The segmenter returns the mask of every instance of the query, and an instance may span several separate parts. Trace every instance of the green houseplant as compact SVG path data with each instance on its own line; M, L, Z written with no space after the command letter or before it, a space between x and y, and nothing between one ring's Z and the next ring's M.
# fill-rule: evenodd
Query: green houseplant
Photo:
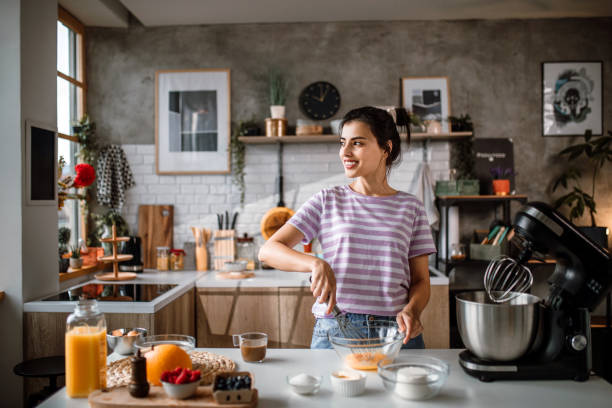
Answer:
M287 89L287 83L285 77L277 70L274 69L270 71L268 80L269 88L269 99L272 118L285 118L285 108Z
M74 269L77 269L82 267L83 260L82 260L80 252L80 247L77 245L71 247L70 263L70 267Z
M565 206L569 207L569 215L570 221L581 218L587 210L590 218L590 228L581 227L585 233L601 243L606 240L605 227L598 227L595 220L596 208L596 183L599 173L607 162L612 162L612 132L608 131L608 135L593 136L591 131L587 130L584 135L584 142L564 148L557 156L564 159L570 166L555 179L552 188L553 193L560 187L570 191L555 200L554 207L559 208ZM581 187L582 175L581 167L590 170L590 182L587 190Z
M260 133L258 124L253 117L251 120L241 121L234 125L234 130L232 133L230 141L230 147L232 159L232 183L238 186L240 194L240 202L242 207L244 205L245 193L245 183L244 178L245 174L244 170L245 166L245 157L246 147L244 143L239 139L241 136L256 135Z

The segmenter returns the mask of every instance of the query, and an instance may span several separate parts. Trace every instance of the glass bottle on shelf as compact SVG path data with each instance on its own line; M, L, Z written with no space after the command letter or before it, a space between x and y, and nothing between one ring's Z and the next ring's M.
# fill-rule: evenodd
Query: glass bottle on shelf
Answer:
M90 299L81 299L77 304L73 313L69 315L67 319L65 339L65 359L66 393L70 398L85 398L94 390L106 388L106 360L107 356L106 333L106 324L104 314L99 310L96 300Z

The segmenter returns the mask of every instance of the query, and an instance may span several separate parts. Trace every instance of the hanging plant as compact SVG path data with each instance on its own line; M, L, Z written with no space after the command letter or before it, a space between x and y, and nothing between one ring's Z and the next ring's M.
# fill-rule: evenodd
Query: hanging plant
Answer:
M79 151L77 154L80 160L84 163L95 165L100 147L96 137L96 127L95 123L91 121L88 115L84 115L77 124L73 126L73 133L77 138L79 142Z
M234 131L231 137L230 144L232 159L232 182L239 187L240 195L240 202L241 206L244 206L245 192L244 172L245 166L245 157L246 147L244 143L239 140L239 136L245 136L252 133L251 130L258 127L258 126L254 119L246 121L239 121L237 125L234 125Z

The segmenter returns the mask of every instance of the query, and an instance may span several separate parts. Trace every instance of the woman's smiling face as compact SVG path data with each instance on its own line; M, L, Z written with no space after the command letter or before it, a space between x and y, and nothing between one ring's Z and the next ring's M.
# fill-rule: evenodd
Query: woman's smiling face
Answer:
M354 120L344 124L340 138L341 146L339 155L344 167L345 175L349 178L380 176L384 177L386 170L386 159L388 155L378 144L376 138L370 129L368 125L358 120Z

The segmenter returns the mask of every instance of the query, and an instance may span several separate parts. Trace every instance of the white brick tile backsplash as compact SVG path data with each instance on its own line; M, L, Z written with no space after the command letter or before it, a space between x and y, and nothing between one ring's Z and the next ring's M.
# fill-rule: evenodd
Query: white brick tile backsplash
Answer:
M156 175L155 170L155 145L123 145L137 184L127 192L127 201L123 213L133 231L137 233L137 222L138 206L142 204L170 204L175 205L174 246L180 248L184 242L194 240L189 227L193 225L216 229L216 214L226 211L239 211L240 215L237 224L238 233L247 232L260 240L259 222L266 211L277 205L276 183L277 169L277 145L247 145L245 179L246 184L245 203L241 206L238 186L233 184L231 175ZM285 145L283 154L284 196L285 204L296 210L314 194L323 188L349 183L345 176L338 154L338 145L334 143ZM422 142L414 142L408 150L403 143L403 163L392 170L390 181L392 186L406 190L411 186L416 170L423 157ZM429 164L435 179L448 179L450 144L446 142L431 142L428 146Z
M139 154L150 155L154 155L155 153L155 145L153 144L149 145L137 145L137 153Z
M149 174L143 176L143 182L148 185L153 185L160 184L159 177L158 175L152 174L154 175Z
M179 192L179 186L173 185L172 185L153 184L148 186L149 193L164 194L178 194Z
M172 194L159 194L157 195L156 196L156 204L163 205L174 205L175 203L175 199L176 195Z
M126 144L122 145L122 148L128 157L128 159L129 159L131 155L135 155L137 151L137 147L138 145L129 144Z
M176 184L176 176L161 176L159 179L160 184L165 184L167 185L172 184Z

